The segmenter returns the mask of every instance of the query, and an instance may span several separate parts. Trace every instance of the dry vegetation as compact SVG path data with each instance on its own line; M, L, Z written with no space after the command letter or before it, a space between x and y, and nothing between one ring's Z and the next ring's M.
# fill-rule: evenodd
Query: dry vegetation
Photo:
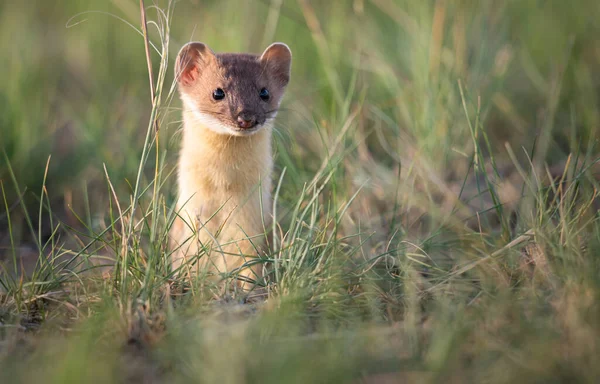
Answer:
M208 383L597 382L600 332L600 241L597 136L600 125L600 7L596 1L344 0L191 1L146 3L150 65L146 59L139 4L134 0L7 1L0 6L0 193L0 382L203 382ZM181 120L172 74L174 55L187 40L202 40L218 51L260 51L272 41L285 41L294 51L292 82L279 116L276 133L275 216L270 253L261 258L270 274L267 286L248 295L198 280L189 282L176 278L168 263L167 234L174 217L175 165Z

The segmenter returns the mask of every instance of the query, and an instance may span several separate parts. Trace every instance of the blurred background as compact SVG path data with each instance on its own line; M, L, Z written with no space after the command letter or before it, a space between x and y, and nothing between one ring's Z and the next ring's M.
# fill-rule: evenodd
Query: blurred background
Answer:
M595 1L427 1L377 0L309 1L258 0L250 1L191 1L178 1L173 17L169 50L171 66L179 47L189 40L201 40L217 51L245 51L259 53L273 41L285 41L294 52L293 79L279 117L277 168L288 168L282 195L292 197L321 164L349 114L357 112L351 134L344 137L342 147L347 150L340 170L351 191L362 185L381 207L369 203L369 210L380 215L392 201L400 165L426 184L435 184L442 196L463 182L472 160L475 141L484 139L473 134L477 124L486 131L499 171L509 173L515 159L526 166L529 154L536 163L563 164L569 152L594 153L599 124L600 4ZM139 3L129 0L16 1L4 0L0 6L0 123L0 174L6 201L0 209L0 238L7 225L6 206L13 207L20 198L37 207L47 162L46 187L56 213L72 210L89 221L102 216L109 196L102 166L106 167L119 194L129 194L131 180L135 177L151 107L143 40L129 24L139 27ZM168 139L168 165L174 169L178 138L180 102L177 98L165 112L171 115L160 129ZM23 236L22 221L15 209L13 231L18 236ZM150 26L150 37L158 43L157 29ZM10 176L8 163L12 169L21 197ZM147 17L156 19L156 10L149 8ZM159 56L153 51L154 68L158 68ZM507 147L512 148L516 158L509 159Z

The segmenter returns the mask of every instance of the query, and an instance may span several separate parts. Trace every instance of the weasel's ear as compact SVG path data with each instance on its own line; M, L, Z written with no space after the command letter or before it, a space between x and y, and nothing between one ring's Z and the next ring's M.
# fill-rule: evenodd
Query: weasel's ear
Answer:
M273 43L264 51L260 58L261 63L266 66L272 75L280 82L282 86L286 86L289 82L290 78L292 53L288 46L283 43Z
M199 42L190 42L182 47L176 58L175 71L176 78L179 84L188 86L193 84L202 69L209 65L216 60L216 56L208 46Z

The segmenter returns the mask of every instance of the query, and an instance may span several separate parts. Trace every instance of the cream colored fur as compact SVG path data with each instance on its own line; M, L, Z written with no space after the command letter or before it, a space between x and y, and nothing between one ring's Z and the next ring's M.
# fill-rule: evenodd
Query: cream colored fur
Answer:
M173 255L173 267L178 268L185 262L181 272L195 274L205 271L218 275L235 271L257 256L257 248L263 249L265 228L269 228L271 217L271 176L272 168L271 139L272 125L268 123L254 134L245 136L234 136L220 133L213 127L207 127L204 119L184 102L184 125L178 172L179 194L177 209L182 220L177 220L171 233L173 245L180 248ZM255 267L239 270L239 276L257 280L261 279L262 263ZM203 246L208 252L202 251Z

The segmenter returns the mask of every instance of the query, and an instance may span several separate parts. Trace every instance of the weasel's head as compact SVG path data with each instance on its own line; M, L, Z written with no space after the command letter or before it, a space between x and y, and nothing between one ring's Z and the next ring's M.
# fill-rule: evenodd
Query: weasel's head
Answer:
M273 43L259 56L248 54L235 54L229 53L215 54L204 43L192 42L185 45L178 54L175 69L181 97L185 106L201 124L217 133L239 136L252 135L265 126L270 126L276 114L286 87L290 79L291 59L291 52L288 46L282 43Z

